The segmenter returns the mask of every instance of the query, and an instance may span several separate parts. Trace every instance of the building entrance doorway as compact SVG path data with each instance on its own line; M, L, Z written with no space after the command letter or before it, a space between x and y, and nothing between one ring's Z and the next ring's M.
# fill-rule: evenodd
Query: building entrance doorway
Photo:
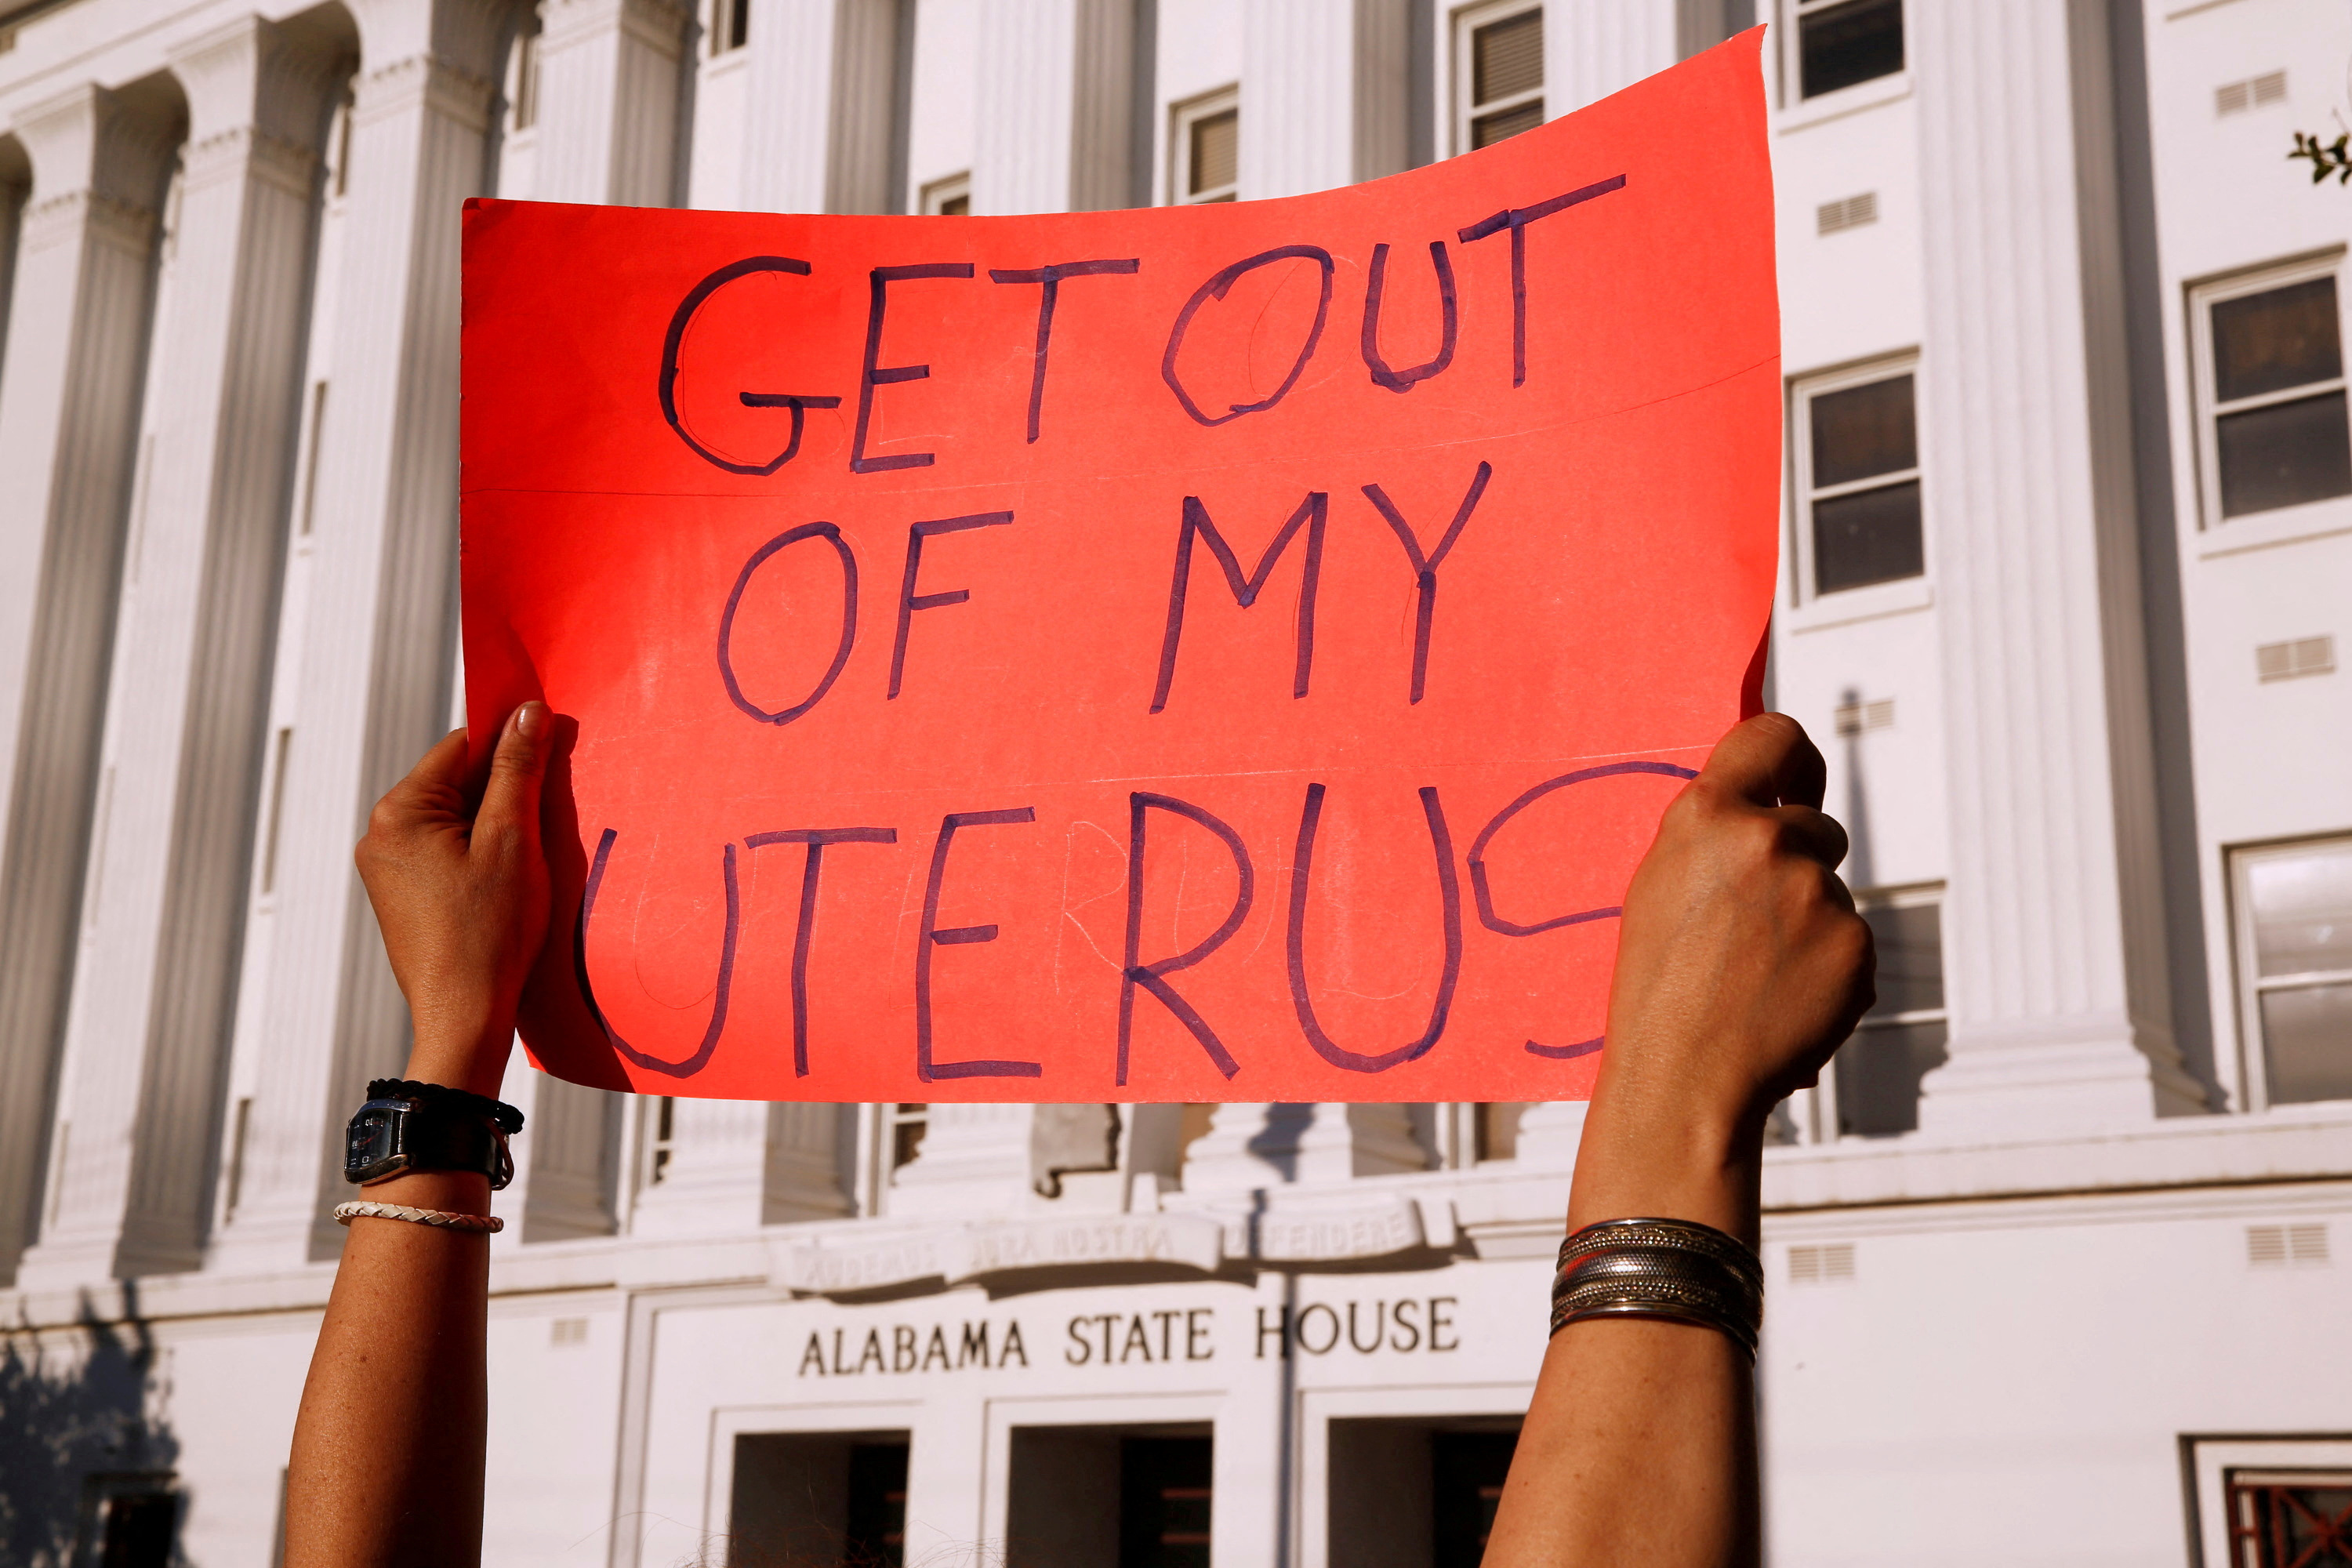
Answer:
M1118 1427L1028 1426L1012 1429L1006 1568L1208 1568L1213 1444L1206 1425Z
M752 1433L736 1436L727 1563L739 1568L902 1568L909 1440L904 1430L847 1433Z
M1517 1416L1333 1419L1328 1426L1328 1560L1353 1568L1475 1568L1481 1560L1520 1427Z

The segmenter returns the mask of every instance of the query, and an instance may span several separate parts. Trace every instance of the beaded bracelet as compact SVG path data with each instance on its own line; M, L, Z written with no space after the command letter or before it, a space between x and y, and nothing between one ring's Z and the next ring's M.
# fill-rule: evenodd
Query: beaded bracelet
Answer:
M1713 1328L1727 1335L1754 1361L1762 1316L1763 1275L1756 1255L1738 1240L1712 1227L1689 1222L1659 1218L1632 1218L1600 1222L1576 1232L1562 1244L1551 1297L1550 1329L1555 1334L1569 1323L1596 1318L1627 1316L1664 1319Z

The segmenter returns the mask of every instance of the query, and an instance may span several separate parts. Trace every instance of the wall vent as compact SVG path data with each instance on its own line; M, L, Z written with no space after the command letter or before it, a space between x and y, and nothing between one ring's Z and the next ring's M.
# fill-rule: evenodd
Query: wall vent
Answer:
M1878 218L1877 197L1875 192L1868 192L1821 205L1817 209L1818 234L1824 236L1875 222Z
M551 1326L551 1344L558 1347L581 1345L586 1343L589 1333L589 1321L584 1318L562 1318L552 1321Z
M2286 72L2281 69L2252 78L2222 85L2215 89L2216 115L2226 116L2284 101L2286 97Z
M2255 650L2259 680L2263 683L2332 673L2336 668L2333 636L2320 636L2257 646Z
M2246 1235L2249 1266L2259 1268L2326 1266L2329 1260L2326 1226L2321 1223L2284 1225L2261 1225L2249 1226Z
M1855 1246L1851 1243L1791 1246L1789 1252L1789 1278L1792 1283L1829 1283L1853 1280L1855 1277Z
M1895 721L1895 702L1890 699L1848 701L1840 704L1834 711L1834 729L1837 735L1848 737L1859 735L1866 731L1891 728Z

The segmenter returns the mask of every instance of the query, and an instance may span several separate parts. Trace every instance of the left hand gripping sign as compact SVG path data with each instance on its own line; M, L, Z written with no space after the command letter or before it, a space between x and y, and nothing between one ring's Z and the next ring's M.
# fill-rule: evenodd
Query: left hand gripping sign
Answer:
M809 1100L1536 1100L1583 1097L1597 1067L1622 894L1663 808L1724 730L1754 706L1775 570L1780 390L1772 210L1755 32L1590 109L1446 163L1319 195L1225 205L996 218L839 217L470 203L465 226L464 635L471 732L488 738L514 703L543 696L570 747L550 780L556 920L521 1012L533 1058L566 1079L665 1094Z

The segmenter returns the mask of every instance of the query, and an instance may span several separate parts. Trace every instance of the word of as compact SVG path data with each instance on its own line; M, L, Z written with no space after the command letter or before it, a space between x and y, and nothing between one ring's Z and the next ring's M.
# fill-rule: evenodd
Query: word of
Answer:
M867 1373L892 1374L962 1370L974 1364L985 1370L1030 1365L1018 1321L1010 1321L992 1350L992 1323L985 1320L961 1324L961 1337L951 1342L943 1325L932 1324L926 1339L913 1324L889 1325L887 1349L881 1327L869 1328L853 1361L847 1348L846 1330L832 1330L830 1362L822 1332L811 1331L796 1374L805 1378L813 1368L819 1376L855 1376Z
M1164 1310L1135 1314L1104 1313L1073 1317L1066 1327L1069 1342L1064 1359L1071 1365L1125 1363L1130 1359L1163 1363L1176 1359L1176 1323L1181 1319L1181 1356L1186 1361L1213 1360L1213 1309L1201 1308L1183 1310ZM1153 1327L1157 1330L1157 1354L1154 1351Z
M1341 1308L1319 1301L1297 1309L1278 1308L1270 1321L1268 1308L1257 1308L1256 1359L1266 1359L1269 1342L1278 1347L1277 1354L1287 1359L1295 1347L1318 1357L1330 1352L1344 1342L1355 1352L1368 1355L1384 1349L1400 1352L1449 1352L1461 1348L1451 1314L1459 1299L1443 1295L1423 1300L1376 1300L1369 1305L1351 1300Z

